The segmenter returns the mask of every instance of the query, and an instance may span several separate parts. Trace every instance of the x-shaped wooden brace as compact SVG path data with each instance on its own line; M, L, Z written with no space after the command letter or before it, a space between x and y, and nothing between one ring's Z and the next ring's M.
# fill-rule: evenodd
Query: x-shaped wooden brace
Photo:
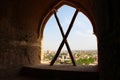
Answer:
M73 65L76 66L75 61L74 59L71 51L69 45L67 41L67 38L72 28L74 22L79 10L76 9L76 10L70 24L68 29L65 35L64 34L63 30L58 18L55 10L54 11L54 15L55 17L61 32L63 39L54 57L50 64L50 66L52 66L56 60L65 42L67 48L72 61Z

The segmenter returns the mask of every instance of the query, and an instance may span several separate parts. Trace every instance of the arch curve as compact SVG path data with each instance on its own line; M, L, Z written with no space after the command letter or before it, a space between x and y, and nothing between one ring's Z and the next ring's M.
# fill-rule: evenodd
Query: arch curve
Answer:
M79 11L81 11L84 15L88 17L88 18L92 24L94 33L96 36L96 28L95 30L96 26L94 13L93 15L91 12L95 13L92 11L91 11L85 7L85 6L82 2L77 4L77 2L73 0L71 1L62 0L62 1L57 2L57 4L55 5L53 5L53 7L49 9L48 13L46 14L45 15L45 16L42 21L43 22L39 22L41 23L39 27L40 27L39 30L39 38L41 38L42 40L43 36L43 32L46 24L49 19L54 12L54 10L56 10L60 8L61 6L66 5L71 6L71 7L79 9Z

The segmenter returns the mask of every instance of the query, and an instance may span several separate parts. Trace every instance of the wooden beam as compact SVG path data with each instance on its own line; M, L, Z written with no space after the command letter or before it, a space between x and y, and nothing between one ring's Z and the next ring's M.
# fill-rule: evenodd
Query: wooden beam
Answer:
M60 45L53 59L50 64L50 66L52 66L56 60L59 54L60 53L63 46L71 30L74 22L78 13L79 10L77 8L76 10L70 24L68 29Z
M76 64L74 58L72 54L72 52L69 45L67 41L67 40L66 38L65 44L69 53L71 59L74 67L75 65L76 67ZM56 19L58 25L63 38L64 40L64 36L65 36L61 25L57 15L55 9L54 11L54 15Z

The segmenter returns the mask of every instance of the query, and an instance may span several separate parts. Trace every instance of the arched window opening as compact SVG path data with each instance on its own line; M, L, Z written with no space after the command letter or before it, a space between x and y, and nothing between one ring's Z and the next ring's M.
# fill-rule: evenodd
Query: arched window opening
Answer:
M98 59L97 52L97 42L96 37L93 33L93 28L91 23L87 17L81 12L79 12L74 22L71 30L67 38L66 39L66 43L67 41L70 48L70 49L75 60L76 65L97 65L97 57ZM57 50L58 50L60 44L63 39L63 37L66 33L68 28L69 28L69 23L70 25L73 16L76 10L76 9L67 5L63 5L63 6L59 8L56 12L57 16L59 19L60 24L63 30L64 35L63 36L62 35L60 29L59 29L57 21L55 15L53 14L50 18L46 24L44 31L43 42L43 49L44 53L42 63L46 64L50 64L51 60L53 59L55 55ZM64 42L64 46L60 52L59 57L58 55L56 62L55 60L55 64L68 64L72 65L72 61L70 55L69 57L69 52L67 47L66 46Z

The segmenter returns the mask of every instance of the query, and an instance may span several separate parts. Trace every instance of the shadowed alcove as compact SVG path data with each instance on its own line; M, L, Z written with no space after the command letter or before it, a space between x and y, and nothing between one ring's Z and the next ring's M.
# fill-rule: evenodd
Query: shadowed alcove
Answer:
M89 80L101 80L120 80L120 62L119 57L120 49L120 23L119 0L65 0L33 0L1 0L0 3L0 80L41 80L39 79L48 80L52 79L55 80L72 80L76 79ZM90 21L92 25L93 31L96 36L97 40L98 56L98 66L78 66L80 67L74 66L68 66L64 65L60 67L56 65L54 66L45 65L41 65L42 56L43 48L43 41L44 35L43 37L45 26L49 19L53 14L54 10L58 10L59 8L63 6L64 5L68 5L78 10L76 11L80 11L86 16L87 16ZM42 66L37 66L40 65Z

